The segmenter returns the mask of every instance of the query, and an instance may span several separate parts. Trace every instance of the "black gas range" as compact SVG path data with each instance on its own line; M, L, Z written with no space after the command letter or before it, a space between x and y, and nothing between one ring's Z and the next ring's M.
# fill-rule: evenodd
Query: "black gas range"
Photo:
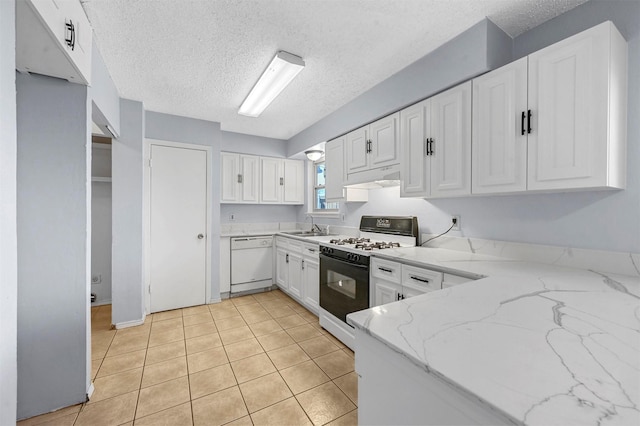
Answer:
M362 216L359 229L360 233L359 237L336 238L327 243L320 243L320 324L348 346L353 347L353 330L346 322L346 316L350 313L369 308L369 273L370 255L376 251L399 247L414 247L418 240L418 226L416 217L398 217Z

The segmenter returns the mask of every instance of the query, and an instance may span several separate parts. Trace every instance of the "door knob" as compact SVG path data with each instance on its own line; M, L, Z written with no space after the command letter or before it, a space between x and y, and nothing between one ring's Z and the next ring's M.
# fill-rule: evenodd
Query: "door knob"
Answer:
M204 237L205 236L201 233L197 235L198 240L199 239L203 239Z

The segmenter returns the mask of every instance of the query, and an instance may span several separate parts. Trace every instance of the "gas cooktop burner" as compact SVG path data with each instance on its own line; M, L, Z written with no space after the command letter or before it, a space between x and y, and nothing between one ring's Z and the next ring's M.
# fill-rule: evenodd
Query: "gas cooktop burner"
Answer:
M357 249L362 249L366 251L370 251L374 249L385 249L389 248L400 247L400 244L396 242L377 242L375 243L361 243L355 245L356 250Z
M330 240L330 243L333 244L341 245L352 244L350 245L356 244L369 243L371 239L367 238L348 238L344 239L334 239Z

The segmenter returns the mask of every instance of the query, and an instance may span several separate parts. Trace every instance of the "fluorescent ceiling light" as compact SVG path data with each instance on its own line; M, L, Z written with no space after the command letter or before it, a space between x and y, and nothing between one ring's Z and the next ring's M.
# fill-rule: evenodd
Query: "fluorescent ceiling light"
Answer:
M238 111L239 114L252 117L258 117L266 108L282 91L304 67L305 64L301 57L280 50L273 59L258 81L252 89Z
M307 158L311 161L316 161L320 159L324 154L325 153L321 150L309 150L304 152Z

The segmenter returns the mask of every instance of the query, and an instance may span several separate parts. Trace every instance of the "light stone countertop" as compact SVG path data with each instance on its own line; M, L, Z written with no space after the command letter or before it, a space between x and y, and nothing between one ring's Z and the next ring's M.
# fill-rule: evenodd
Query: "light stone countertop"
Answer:
M461 391L470 393L518 422L534 425L605 424L640 425L640 278L447 250L417 247L386 250L374 256L449 272L461 271L468 275L487 277L453 287L350 314L347 322L377 339L424 370L440 377Z

